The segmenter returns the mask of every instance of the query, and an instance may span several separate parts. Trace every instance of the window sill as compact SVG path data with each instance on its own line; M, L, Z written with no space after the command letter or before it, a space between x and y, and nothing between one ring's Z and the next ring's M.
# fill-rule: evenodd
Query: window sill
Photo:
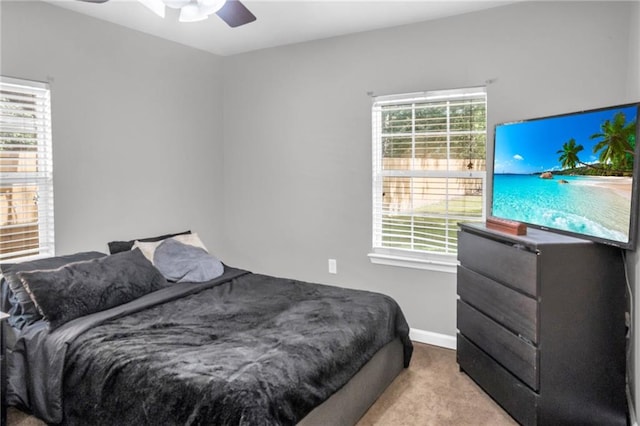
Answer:
M426 255L419 257L414 257L404 256L396 254L380 253L373 252L368 254L371 263L392 266L419 269L450 273L456 273L458 262L455 255Z

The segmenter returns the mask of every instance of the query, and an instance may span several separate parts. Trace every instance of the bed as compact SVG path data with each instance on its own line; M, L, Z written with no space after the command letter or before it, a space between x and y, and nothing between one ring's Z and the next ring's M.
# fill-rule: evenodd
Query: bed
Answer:
M7 402L30 412L50 424L85 425L138 424L142 425L273 424L354 424L411 359L412 347L407 323L396 301L385 295L263 275L224 265L220 276L204 281L166 282L155 267L135 249L107 256L95 251L3 267L3 308L11 310L10 324L6 327L8 368ZM41 310L39 320L22 318L32 302ZM27 294L13 291L18 277ZM123 287L113 293L114 282Z

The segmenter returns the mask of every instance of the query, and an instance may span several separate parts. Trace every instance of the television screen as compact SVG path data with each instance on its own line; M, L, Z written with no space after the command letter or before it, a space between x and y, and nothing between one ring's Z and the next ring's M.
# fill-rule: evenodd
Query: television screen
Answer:
M629 104L594 110L496 125L494 136L494 159L492 205L492 216L518 221L545 229L635 250L638 196L637 189L638 170L636 142L639 134L637 121L640 104Z

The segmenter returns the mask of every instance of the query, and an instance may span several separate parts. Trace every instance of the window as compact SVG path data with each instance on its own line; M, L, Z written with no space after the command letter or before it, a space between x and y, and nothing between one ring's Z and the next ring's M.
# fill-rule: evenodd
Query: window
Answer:
M50 92L47 84L0 77L0 261L20 258L53 255L54 249L53 195Z
M478 88L439 91L414 94L376 97L372 109L373 143L373 251L370 256L372 262L455 272L458 221L485 221L486 153L486 89Z

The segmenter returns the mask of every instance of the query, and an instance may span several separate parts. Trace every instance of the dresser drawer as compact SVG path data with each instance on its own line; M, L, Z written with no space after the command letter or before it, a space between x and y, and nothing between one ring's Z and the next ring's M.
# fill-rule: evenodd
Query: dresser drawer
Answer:
M462 265L502 283L517 289L532 296L537 296L537 267L538 257L535 253L475 235L468 232L460 232L458 238L458 257Z
M462 266L458 266L457 277L457 291L463 301L479 310L515 333L532 342L537 344L537 312L538 306L536 300Z
M538 395L515 377L462 335L458 334L457 339L457 361L461 369L471 377L488 393L511 415L522 425L537 425L537 415Z
M539 383L538 370L538 349L517 336L499 324L462 301L458 300L457 315L458 328L463 335L477 345L493 358L534 390L538 390Z

